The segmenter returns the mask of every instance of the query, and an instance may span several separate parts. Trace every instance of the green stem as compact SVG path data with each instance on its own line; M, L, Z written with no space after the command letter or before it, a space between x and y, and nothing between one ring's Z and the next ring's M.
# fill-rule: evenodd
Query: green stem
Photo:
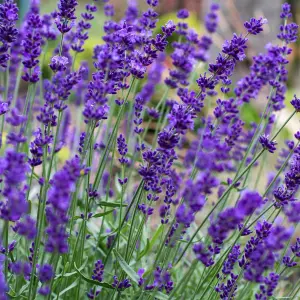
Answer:
M8 280L8 242L9 232L9 221L5 220L4 223L4 237L4 247L6 252L4 253L6 254L5 261L4 274L5 272L5 279Z

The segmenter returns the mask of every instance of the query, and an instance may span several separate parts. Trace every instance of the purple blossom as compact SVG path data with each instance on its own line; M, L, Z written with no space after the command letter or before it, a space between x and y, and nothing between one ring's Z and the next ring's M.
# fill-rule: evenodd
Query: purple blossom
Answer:
M25 68L25 71L22 77L23 80L27 82L36 83L39 79L40 72L39 67L39 57L42 51L41 46L43 42L41 32L42 26L42 22L40 17L37 11L31 11L27 17L27 21L25 29L25 36L22 44L23 46L23 58L22 62Z
M45 296L49 295L51 291L49 286L45 285L46 286L43 286L38 289L38 293L43 296Z
M49 65L51 69L55 72L60 71L65 71L67 68L68 62L69 62L67 57L61 56L54 56L53 58L52 56L51 63Z
M93 271L92 279L97 281L101 282L103 281L104 267L104 266L101 260L99 260L95 262L95 267Z
M3 69L7 67L7 63L10 58L8 51L11 47L11 44L16 41L19 32L16 28L16 22L18 19L18 8L16 4L11 0L5 0L3 4L0 4L0 39L1 43L0 52L0 65Z
M293 253L296 257L300 257L300 238L297 238L296 242L292 247L291 245L291 249Z
M229 253L228 257L225 261L223 265L222 272L224 274L230 274L232 271L236 262L237 262L239 257L241 253L240 249L240 245L234 245L230 253Z
M68 216L67 214L70 203L71 192L73 191L75 183L80 176L86 174L86 170L81 166L79 157L76 157L66 163L62 170L58 171L53 177L51 181L51 187L48 193L48 198L46 210L46 217L48 222L48 226L46 229L47 238L45 248L46 252L51 252L66 253L68 250L66 227L68 220Z
M58 10L57 16L58 16L55 22L58 29L62 34L64 34L70 31L73 25L69 23L76 19L75 13L75 9L78 4L79 3L75 0L60 0L58 4Z
M281 33L277 35L277 38L283 41L287 44L293 43L297 41L298 37L298 30L299 26L298 25L294 23L289 23L291 24L281 25L280 28Z
M272 296L274 291L276 288L278 284L280 276L278 274L274 273L270 273L269 277L265 277L261 286L260 284L260 292L257 294L255 294L255 299L259 300L263 300L268 298Z
M4 219L4 220L17 221L21 218L23 214L27 212L28 206L25 195L25 188L24 184L26 177L26 172L28 171L28 167L25 160L25 155L21 153L16 152L12 150L7 150L5 157L0 159L0 173L4 178L4 186L3 195L6 200L5 202L1 202L0 209L0 217Z
M292 258L288 256L284 256L282 260L283 263L286 267L291 268L297 265L297 262L295 262L291 259Z
M219 9L219 5L215 3L210 6L210 11L205 17L205 25L206 29L209 33L213 33L217 31L216 30L218 25L218 16L217 12Z
M177 17L180 19L185 19L189 17L189 13L187 9L182 9L177 12Z
M285 19L291 18L292 16L291 12L291 8L290 4L286 3L285 2L282 6L282 10L280 14L280 18Z
M0 115L1 115L5 114L8 110L9 108L8 103L4 102L0 102Z
M267 136L263 135L259 137L259 141L263 148L267 150L268 152L273 153L276 151L276 145L277 143L273 141L270 140Z
M292 105L296 111L296 112L300 112L300 99L297 98L295 94L294 97L294 98L291 102Z
M175 129L177 133L181 134L185 134L188 129L193 129L194 125L194 123L193 119L196 117L194 112L184 105L174 105L168 117L169 121L171 127Z
M267 20L262 18L259 19L251 18L250 21L248 21L244 23L244 27L247 29L248 33L255 35L256 35L263 31L263 25L267 23Z
M166 24L166 25L162 27L162 30L164 34L168 37L171 36L174 31L175 31L176 27L176 26L173 21L169 20Z
M131 287L131 283L129 279L125 279L121 281L119 281L117 276L115 274L113 277L113 281L112 285L114 288L122 290L122 289L126 289Z
M206 267L208 267L214 264L213 255L214 253L210 250L212 249L206 249L205 245L202 243L198 243L193 246L193 250L198 260L202 262Z
M245 52L247 39L242 36L243 35L237 36L239 35L234 34L232 39L230 41L226 41L223 46L222 52L225 54L226 54L231 57L235 61L241 61L246 57Z
M36 232L36 223L30 216L26 216L22 221L18 221L13 228L13 230L19 234L19 235L24 236L29 240L33 240L35 238Z
M38 277L41 283L49 282L54 276L54 272L52 266L48 264L43 264L45 265L39 266L38 273Z
M104 12L107 17L113 17L115 13L114 8L115 7L111 4L108 4L108 3L104 5Z

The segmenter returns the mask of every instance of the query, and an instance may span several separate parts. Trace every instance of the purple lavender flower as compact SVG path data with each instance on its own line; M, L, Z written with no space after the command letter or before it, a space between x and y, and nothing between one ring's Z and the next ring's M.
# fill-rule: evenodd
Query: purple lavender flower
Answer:
M127 145L124 137L121 133L117 139L117 141L118 151L121 156L121 158L119 160L121 164L125 164L128 163L128 159L125 157L128 151Z
M241 199L238 201L237 208L243 215L248 216L254 213L254 211L258 208L263 204L263 200L259 193L254 191L244 191L242 194Z
M297 262L293 261L291 257L287 256L284 256L282 260L283 263L286 267L291 268L297 265Z
M206 29L209 33L213 33L216 31L218 23L218 16L216 12L219 10L219 5L215 3L210 6L210 11L205 17L205 25Z
M40 72L39 67L39 57L42 51L41 47L42 43L42 38L41 34L42 22L38 12L32 12L28 14L25 30L25 35L23 43L23 58L22 62L25 68L25 71L22 77L23 80L27 82L36 83L39 79Z
M0 104L0 115L1 115L5 114L8 110L9 108L8 107L8 103L4 102L1 101Z
M291 102L292 106L295 108L296 112L300 112L300 99L295 96L297 95L294 95L294 98Z
M278 274L274 273L270 273L269 276L264 278L263 283L264 284L260 285L260 292L257 294L255 294L255 299L259 300L263 300L268 298L272 296L274 291L276 288L278 284L280 276Z
M64 34L70 31L72 27L72 24L69 24L70 20L71 22L76 19L75 13L75 9L78 4L79 3L75 0L60 0L58 4L58 8L59 12L57 14L57 18L55 22L58 29L62 34Z
M174 31L175 31L176 27L176 26L172 20L170 20L164 25L166 26L162 26L162 30L164 34L168 37L171 36Z
M299 26L298 25L294 23L289 23L291 24L281 25L280 28L281 33L277 35L277 38L283 41L287 44L293 43L297 41L298 37L298 30Z
M101 282L103 281L104 267L104 266L101 260L99 260L95 262L95 267L93 271L92 279L97 281Z
M193 211L183 204L179 206L176 211L176 220L179 224L180 223L187 225L190 225L194 220L194 216Z
M230 278L225 282L227 283L220 283L216 286L215 290L220 294L220 298L223 299L229 299L229 295L230 297L230 298L235 296L237 288L237 286L236 282L238 278L238 275L235 275L232 271L230 274Z
M263 25L267 23L267 20L262 18L259 19L251 18L250 21L248 21L244 23L244 27L247 29L248 33L255 35L256 35L263 31Z
M124 279L123 281L119 281L117 276L115 276L117 275L113 276L113 281L112 285L114 288L122 290L122 289L126 289L131 287L131 283L129 279Z
M138 208L145 216L149 216L153 214L154 208L152 208L143 203L144 204L140 204L139 203Z
M5 157L0 159L0 174L4 176L4 186L3 195L6 200L5 202L1 202L0 209L0 217L3 219L13 221L18 221L23 214L27 212L28 206L25 195L25 188L24 184L26 177L26 173L28 170L28 166L26 163L24 154L16 152L12 150L7 150Z
M177 133L181 134L185 134L188 129L193 129L194 125L194 121L193 120L196 116L194 112L184 105L174 105L168 117L169 121L171 127L175 129Z
M54 56L53 58L52 56L51 63L49 65L51 69L55 72L60 71L65 71L67 68L68 62L68 58L63 56Z
M245 52L246 47L247 49L246 43L247 39L243 37L241 36L243 35L237 36L239 35L234 34L232 39L230 40L232 41L226 41L223 46L222 52L233 58L233 60L237 61L241 61L246 57Z
M274 153L276 149L276 145L277 143L273 141L270 140L267 136L263 135L259 137L259 141L263 148L267 150L268 152L273 153Z
M40 282L45 283L50 281L54 276L54 271L51 265L47 264L43 264L45 265L39 266L38 271L38 277L40 281Z
M71 193L78 178L82 175L86 174L86 170L81 166L79 157L76 157L66 163L62 170L61 170L56 173L51 181L51 187L48 193L48 198L46 210L46 217L48 222L48 226L46 229L47 238L45 248L46 252L51 252L66 253L68 250L66 227L66 223L68 222L68 216L67 214L70 202Z
M4 271L4 267L5 255L4 255L0 253L0 295L1 299L5 300L8 299L6 295L6 294L9 290L9 288L6 282L6 280L3 271Z
M285 19L291 18L292 16L291 12L291 8L290 4L286 3L285 2L282 6L282 12L280 14L280 18Z
M214 264L213 255L214 253L210 250L212 249L206 249L205 245L203 243L199 243L194 245L193 250L198 260L202 262L206 267L208 267Z
M296 243L292 246L291 247L292 252L293 252L296 257L300 257L300 238L297 238Z
M202 186L203 188L201 181L193 183L190 179L186 182L186 186L187 186L183 193L184 200L186 201L192 210L193 212L197 212L201 210L205 203L205 196L201 193L200 193Z
M289 207L285 208L285 211L284 211L288 218L289 222L298 224L296 223L300 222L300 202L291 202Z
M157 266L154 272L153 271L154 279L153 286L158 288L159 291L162 291L164 288L167 294L168 294L173 290L173 286L174 284L172 280L170 270L172 267L172 265L170 263L167 268L164 271L162 268L158 267Z
M18 19L18 8L16 4L15 4L13 0L5 0L3 4L0 4L0 39L1 43L0 52L0 67L7 68L7 63L10 58L8 51L11 47L11 44L17 39L18 31L16 28L16 22Z
M224 274L230 274L232 271L236 262L237 262L239 257L241 253L240 249L240 245L234 245L226 260L223 265L222 272Z
M43 296L45 296L49 295L51 291L49 286L45 285L46 286L43 286L38 289L38 293Z
M104 12L107 17L113 17L115 13L114 8L115 7L111 4L108 4L108 3L104 5Z
M82 19L78 22L76 27L75 32L71 32L71 36L70 39L72 44L71 45L72 50L73 50L78 53L80 53L84 51L83 47L85 42L89 38L88 33L91 27L91 25L90 21L94 19L94 15L92 14L97 11L97 7L95 5L87 4L85 7L86 11L83 13L81 13L81 17Z
M185 19L189 17L189 13L187 9L182 9L177 12L177 17L181 19Z
M14 227L12 227L14 231L20 235L25 236L28 240L32 240L35 238L36 232L36 222L29 216L27 216L23 219L25 220L19 221L17 222Z

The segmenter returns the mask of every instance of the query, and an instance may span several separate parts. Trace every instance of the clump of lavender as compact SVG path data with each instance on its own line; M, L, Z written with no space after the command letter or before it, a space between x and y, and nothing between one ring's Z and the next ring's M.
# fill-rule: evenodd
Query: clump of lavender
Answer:
M222 12L218 3L212 3L204 19L205 33L201 35L189 25L190 12L186 9L177 11L177 21L165 20L160 29L159 0L145 0L142 11L138 2L129 1L123 17L110 1L94 1L82 7L77 0L59 0L55 11L42 15L40 1L32 0L23 20L18 22L18 5L12 0L6 0L0 6L0 149L0 299L20 298L97 299L243 299L252 293L256 299L266 299L280 295L297 299L300 292L298 283L294 280L300 256L300 242L295 228L300 219L299 187L300 183L300 132L291 132L300 111L300 101L296 94L292 100L286 98L290 54L298 36L298 25L292 22L291 5L284 4L278 17L283 21L277 33L278 41L267 45L264 52L248 57L248 44L264 33L266 21L265 17L246 19L243 32L234 33L224 42L219 53L213 61L209 56ZM257 109L253 101L259 101L263 106L256 123L244 116L245 109ZM237 78L235 71L247 57L251 64L243 78ZM289 136L282 147L283 129ZM92 38L92 27L102 40ZM98 20L105 18L100 32ZM285 109L287 100L292 104ZM267 98L261 91L268 91Z

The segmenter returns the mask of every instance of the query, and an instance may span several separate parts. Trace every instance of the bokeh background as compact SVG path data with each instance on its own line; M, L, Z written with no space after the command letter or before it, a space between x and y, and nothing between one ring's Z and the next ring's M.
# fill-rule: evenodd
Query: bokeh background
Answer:
M287 1L277 0L214 0L213 2L219 4L221 8L219 12L219 24L217 33L213 35L214 46L211 48L209 62L213 61L222 47L224 40L231 38L233 32L240 33L244 33L243 23L253 17L264 17L269 21L264 27L264 32L257 36L251 37L248 43L247 56L246 60L238 64L233 80L237 80L248 73L252 57L257 54L264 51L266 44L272 42L277 44L276 37L281 21L279 16L282 3ZM212 2L211 0L160 0L160 4L157 9L160 15L157 30L158 33L161 27L169 20L177 21L176 12L182 8L187 8L190 12L190 16L188 20L189 26L193 28L200 34L205 32L203 20ZM289 103L295 94L300 95L300 42L292 44L293 51L290 56L288 90L286 96L286 104L287 108L280 113L279 122L284 121L289 114L291 107ZM103 25L106 19L103 10L104 0L95 1L99 8L95 18L92 22L92 27L89 34L90 38L86 42L85 51L77 56L77 68L82 60L87 61L92 68L93 47L98 44L102 44L103 29ZM262 92L257 100L245 105L242 110L243 119L247 123L258 121L261 112L265 105L265 100L269 91L267 89ZM300 128L299 118L295 117L288 125L286 129L281 136L279 143L283 143L285 139L291 137L293 132ZM43 68L43 77L51 77L51 72L48 66L54 50L57 45L54 42L48 46ZM121 19L127 6L126 0L110 0L109 2L115 6L115 19ZM57 0L40 0L41 8L41 13L49 13L55 10L57 6ZM293 21L300 25L300 0L288 0L287 2L292 5ZM21 18L25 15L29 5L30 0L18 0ZM78 0L77 15L84 11L85 4L89 3L93 0ZM157 103L161 96L160 90L164 90L164 83L157 87L157 92L152 101ZM168 74L168 71L171 66L171 59L167 57L164 62L165 66L165 78ZM142 9L147 7L145 0L128 0L133 1ZM196 79L200 72L205 72L205 66L204 69L197 69L193 77ZM196 83L194 86L197 89Z
M233 32L240 33L244 32L243 23L252 17L265 17L268 21L264 28L264 32L249 41L248 53L248 57L244 62L239 64L235 77L236 79L246 74L251 62L251 57L256 54L264 51L264 48L267 43L276 41L276 36L281 22L279 15L282 3L287 2L291 4L294 21L300 25L300 0L294 0L285 1L279 0L215 0L214 3L218 3L221 7L219 12L220 22L217 33L213 36L214 42L214 46L211 51L210 61L213 61L222 46L223 42L231 37ZM159 28L166 23L169 19L176 21L176 12L182 8L187 8L192 13L187 23L200 33L204 32L203 19L212 1L210 0L160 0L160 4L157 10L160 15L159 22L157 28ZM105 18L101 5L103 6L103 0L97 0L99 8L96 18L92 22L92 28L90 32L90 37L85 47L86 51L78 57L77 61L86 60L91 64L93 48L96 44L102 44L103 26ZM292 61L289 66L289 70L290 74L288 83L287 106L294 94L300 91L300 41L293 45L293 54L288 58ZM110 0L111 3L115 5L115 18L120 20L127 6L126 0ZM56 9L57 5L57 0L40 0L42 13L49 13ZM18 0L21 16L25 15L29 5L29 0ZM254 104L255 111L250 107L251 112L250 117L254 117L256 110L264 106L264 101L256 101ZM78 0L79 5L77 11L78 16L84 10L84 6L92 0ZM140 9L146 8L146 0L128 0L136 2ZM54 44L49 47L45 64L49 63L52 51L56 45ZM165 61L167 73L168 67L171 62L167 60ZM296 126L295 121L289 128ZM47 77L47 70L45 70Z

